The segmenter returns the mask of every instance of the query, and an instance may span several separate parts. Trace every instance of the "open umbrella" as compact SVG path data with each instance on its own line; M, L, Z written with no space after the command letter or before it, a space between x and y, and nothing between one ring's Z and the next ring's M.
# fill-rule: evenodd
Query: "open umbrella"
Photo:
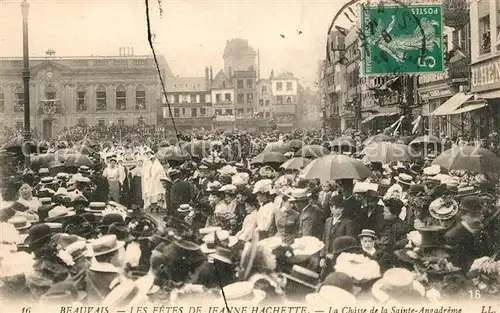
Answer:
M320 145L308 145L303 147L295 153L295 156L299 157L310 158L316 158L321 157L330 153L330 151L326 148Z
M427 144L441 144L441 140L438 137L430 135L423 135L425 136L421 136L414 139L410 142L410 145Z
M78 154L68 154L64 159L64 163L66 167L77 167L84 166L93 167L93 163L91 159L86 155L77 153Z
M455 146L452 148L445 151L436 158L432 163L448 170L464 170L488 175L497 177L500 172L500 159L492 152L484 148L472 146Z
M268 145L264 148L263 152L277 152L282 154L292 151L292 148L288 145L284 143L278 142L274 142L267 144Z
M56 160L56 156L54 154L50 153L44 153L46 154L33 155L30 159L30 167L35 171L43 167L47 167L48 168L50 163Z
M186 152L181 149L177 146L171 146L173 147L162 148L156 153L156 157L160 160L173 161L183 161L191 159L191 156Z
M328 155L314 160L305 167L300 174L306 179L319 179L323 181L327 181L345 179L356 179L361 180L372 176L371 170L360 161L345 155Z
M337 138L330 143L330 148L331 146L332 151L341 152L352 152L356 149L356 145L357 147L355 140L350 137L344 136L345 137L341 137Z
M412 159L417 156L417 153L410 148L410 147L406 145L393 143L389 142L374 142L362 150L361 155L364 155L363 160L369 162L378 162L386 164L396 161L408 161Z
M29 153L33 153L37 152L37 148L38 142L39 141L33 140L26 142L22 136L18 136L10 139L3 145L2 149L6 150L10 152L19 153L25 153L29 151L26 151L28 144L29 144L30 149Z
M280 163L280 164L286 161L287 159L282 153L276 152L265 152L265 151L254 157L254 158L251 162L251 164L261 164L276 163Z
M299 139L292 139L287 142L287 145L294 149L299 149L306 145L305 144L304 141L303 141Z
M395 141L395 139L394 137L382 134L378 134L369 138L363 142L363 144L365 147L374 142L381 142L385 141L387 142L391 142Z
M290 169L299 170L303 168L307 165L312 161L311 159L300 157L296 157L292 158L283 163L280 167L286 169Z

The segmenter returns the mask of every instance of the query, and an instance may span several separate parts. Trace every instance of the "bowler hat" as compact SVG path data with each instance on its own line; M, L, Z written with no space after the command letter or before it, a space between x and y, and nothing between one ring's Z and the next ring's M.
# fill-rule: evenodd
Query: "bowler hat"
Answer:
M116 235L118 241L130 242L134 240L136 238L130 234L128 227L124 224L115 222L110 225L109 226L107 234L112 235Z
M315 289L318 287L319 283L319 276L317 273L310 270L301 266L295 265L294 265L290 273L283 273L283 276L289 279L299 283L310 288Z
M25 241L29 244L30 248L33 250L40 248L51 238L54 234L50 226L46 224L39 224L32 226L29 231L29 234Z

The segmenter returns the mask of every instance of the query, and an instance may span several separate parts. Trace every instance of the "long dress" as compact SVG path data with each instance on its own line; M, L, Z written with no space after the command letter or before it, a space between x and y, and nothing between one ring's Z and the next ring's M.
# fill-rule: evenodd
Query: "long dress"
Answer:
M145 197L144 206L148 207L153 204L156 204L164 208L166 204L165 197L166 192L161 181L162 179L166 179L167 176L163 167L159 161L155 159L153 162L148 162L144 168L145 184L143 192Z
M108 167L104 170L103 175L107 178L109 185L109 198L114 201L118 202L120 199L120 183L121 179L120 174L120 169L117 167L114 168Z

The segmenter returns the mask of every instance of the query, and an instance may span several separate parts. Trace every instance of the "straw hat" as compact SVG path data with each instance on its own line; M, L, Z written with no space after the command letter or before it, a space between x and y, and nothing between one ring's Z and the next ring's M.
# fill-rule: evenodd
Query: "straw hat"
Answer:
M356 299L354 295L343 289L333 286L327 286L329 285L320 287L319 292L307 294L305 298L306 303L311 309L316 308L321 309L319 308L342 307L354 307L356 304Z
M414 280L413 274L408 270L401 268L393 268L386 271L381 279L378 280L372 287L372 295L380 302L384 302L396 297L401 298L393 300L407 299L410 298L420 299L425 296L425 287L419 282Z
M228 304L232 307L250 307L259 305L266 297L266 292L254 288L253 284L245 281L246 282L238 282L224 286L224 293L223 295Z
M87 251L86 256L90 257L95 256L105 255L111 253L120 249L124 247L125 243L124 241L118 241L116 235L104 235L94 240L90 243L91 251Z

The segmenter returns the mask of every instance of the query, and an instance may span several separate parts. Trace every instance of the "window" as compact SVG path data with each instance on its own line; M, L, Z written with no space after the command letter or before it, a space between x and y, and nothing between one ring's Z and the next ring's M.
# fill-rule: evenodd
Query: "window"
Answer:
M17 121L16 124L16 129L19 130L23 130L24 126L24 125L23 121Z
M45 100L55 100L56 98L56 88L50 85L45 88L44 96L45 95Z
M182 110L181 113L182 111L182 116L185 116L186 114L186 109L184 108L180 109Z
M225 101L227 101L231 102L232 101L231 98L231 94L229 93L225 93L224 97L225 95Z
M262 106L264 105L264 100L260 99L262 100L259 100L259 105Z
M105 126L105 119L98 119L97 124L99 126Z
M282 91L283 89L283 83L281 82L277 82L276 85L276 90L278 91Z
M196 94L192 94L191 97L191 103L196 103L200 101L197 101L197 96Z
M244 102L244 94L242 93L238 93L237 98L237 103L239 104L243 104Z
M3 112L5 109L5 99L4 92L2 88L0 88L0 112Z
M179 95L174 95L173 102L174 103L180 103L179 99Z
M125 120L121 118L119 119L118 120L118 126L123 127L125 124Z
M141 110L147 109L146 108L146 88L142 85L140 85L136 87L135 97L136 103L136 109Z
M281 96L276 96L276 100L278 104L283 104L283 97Z
M96 90L96 110L100 111L105 110L107 109L106 96L106 90L104 86L99 86Z
M174 108L174 117L179 117L180 115L180 113L179 108Z
M293 103L292 102L292 98L291 97L287 97L286 99L286 103L289 104Z
M206 114L206 108L200 108L200 116L205 116Z
M243 89L244 87L243 79L238 79L237 82L237 88L239 89Z
M286 82L286 90L289 91L293 91L293 83L291 82Z
M77 126L84 127L87 125L87 122L85 118L78 118L77 121Z
M86 92L85 87L81 86L78 86L76 92L77 99L76 100L76 111L79 112L85 111L87 110L86 97Z
M126 90L124 86L120 85L116 88L115 94L116 106L116 110L126 110Z
M480 39L479 37L480 43L480 54L484 54L492 52L491 51L491 44L490 23L490 17L491 16L487 15L479 19L479 31Z
M253 95L252 93L248 93L246 96L246 103L248 104L252 104L253 100Z
M216 100L217 104L219 102L221 102L221 94L217 93L219 94L216 94Z
M268 118L270 117L270 112L265 112L265 117Z
M195 108L191 108L191 117L197 117L197 109Z
M240 116L244 114L244 109L237 109L236 112L237 115Z
M233 110L231 109L226 109L225 111L225 115L233 115Z
M253 81L250 79L248 79L247 82L247 87L248 89L252 89L253 87Z
M222 115L222 110L218 109L216 111L215 109L216 115L217 116L218 115Z
M270 100L265 100L265 105L268 106L270 105Z
M22 88L21 87L17 87L15 90L15 95L14 112L23 112L24 110L24 92Z
M262 86L261 89L262 94L263 93L267 93L268 89L267 86Z

